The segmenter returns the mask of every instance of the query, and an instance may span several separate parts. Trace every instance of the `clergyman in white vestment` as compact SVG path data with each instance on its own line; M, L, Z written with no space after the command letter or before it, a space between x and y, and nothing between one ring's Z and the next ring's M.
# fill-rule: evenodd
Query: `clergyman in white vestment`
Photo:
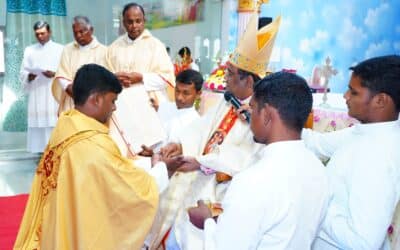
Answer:
M72 95L72 83L78 69L83 65L93 63L105 66L105 56L107 48L97 40L95 36L93 36L94 29L89 19L84 16L75 16L72 26L72 29L75 41L72 42L66 45L62 54L61 61L56 74L56 78L53 82L52 89L53 94L59 105L58 113L68 110L74 107L73 101L71 97Z
M58 105L51 92L51 84L60 61L61 54L63 49L63 45L54 42L50 39L51 31L49 24L43 21L39 21L34 24L34 30L38 43L26 47L21 67L20 76L23 87L28 96L28 110L27 117L28 121L27 132L27 151L32 152L43 152L49 140L51 132L57 121L57 111Z
M110 125L110 134L117 143L123 155L132 156L141 150L141 145L153 145L161 141L165 138L165 133L157 114L151 105L150 98L159 103L169 100L168 99L167 89L173 89L175 80L174 78L173 67L164 45L147 30L144 28L145 20L145 14L142 7L135 3L130 3L125 6L122 13L123 23L127 33L118 38L109 46L106 57L107 65L108 69L116 74L124 88L117 101L117 109L114 113Z

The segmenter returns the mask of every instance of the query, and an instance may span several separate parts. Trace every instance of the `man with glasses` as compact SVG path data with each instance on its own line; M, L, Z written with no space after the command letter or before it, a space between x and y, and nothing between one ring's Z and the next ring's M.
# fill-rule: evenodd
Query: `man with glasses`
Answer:
M56 79L53 83L52 90L55 98L59 104L58 114L74 107L72 98L73 94L72 89L72 83L78 69L85 64L93 63L105 66L105 56L107 48L103 44L99 43L95 36L93 35L94 29L89 19L85 16L75 16L73 20L72 29L75 41L66 45L62 54L61 61L56 74Z

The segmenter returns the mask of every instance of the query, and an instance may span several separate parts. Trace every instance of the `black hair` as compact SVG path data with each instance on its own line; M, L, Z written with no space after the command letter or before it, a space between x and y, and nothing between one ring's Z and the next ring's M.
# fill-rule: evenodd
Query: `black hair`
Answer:
M369 89L372 94L385 93L391 97L395 105L396 111L399 112L400 110L400 55L387 55L368 59L350 68L353 72L353 75L357 76L361 78L361 85Z
M87 100L90 95L94 93L100 93L113 92L118 94L122 91L122 87L119 81L114 74L109 71L105 68L99 65L95 64L86 64L81 67L77 72L73 82L73 97L75 105L83 105Z
M194 84L195 86L196 91L200 91L202 87L204 81L202 75L197 71L191 69L187 69L180 72L176 77L176 82L178 82L189 85Z
M299 132L301 131L311 111L313 100L311 91L305 79L295 74L286 72L277 72L269 75L260 80L259 82L254 85L254 90L253 97L257 103L260 110L267 104L277 109L280 117L286 126Z
M145 12L142 6L141 5L134 2L130 3L129 3L125 5L122 12L122 16L124 16L127 11L131 8L135 7L140 9L143 15L144 18L145 16Z
M253 80L254 84L255 83L262 79L257 75L251 72L238 68L238 73L241 80L246 77L249 76L251 76Z
M38 21L34 24L33 29L35 31L44 27L46 27L47 31L51 32L50 31L50 25L45 21L39 20L41 21Z
M186 55L191 56L191 50L187 47L182 47L178 52L178 53L182 58L186 53Z

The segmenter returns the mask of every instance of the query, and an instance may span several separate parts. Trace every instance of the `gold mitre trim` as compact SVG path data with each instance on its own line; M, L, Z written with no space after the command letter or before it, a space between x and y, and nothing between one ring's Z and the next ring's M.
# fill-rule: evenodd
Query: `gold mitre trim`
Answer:
M271 23L258 30L258 13L256 11L250 19L248 23L245 31L237 47L229 59L230 63L239 68L256 74L263 78L267 71L270 58L280 23L281 17L279 16Z

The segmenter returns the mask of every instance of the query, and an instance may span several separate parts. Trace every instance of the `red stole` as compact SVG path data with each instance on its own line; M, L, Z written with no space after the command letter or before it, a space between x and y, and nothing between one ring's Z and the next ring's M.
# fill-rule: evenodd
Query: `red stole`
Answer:
M220 123L218 127L214 132L208 141L203 151L203 155L207 154L211 152L219 145L224 141L224 139L231 129L236 121L238 117L233 107L231 107ZM231 178L230 176L226 174L221 172L217 172L216 175L217 182L221 182L230 180Z

